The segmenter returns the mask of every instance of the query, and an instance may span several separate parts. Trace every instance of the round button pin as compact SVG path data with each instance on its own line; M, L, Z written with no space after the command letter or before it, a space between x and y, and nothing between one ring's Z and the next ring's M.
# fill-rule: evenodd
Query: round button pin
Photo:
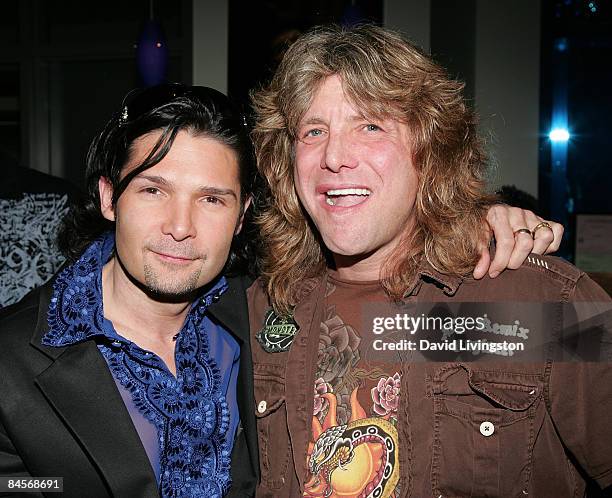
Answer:
M480 423L480 433L486 437L493 435L495 430L494 426L491 422L487 421Z
M266 411L267 407L267 404L265 400L262 400L258 405L258 407L257 408L259 413L262 414Z

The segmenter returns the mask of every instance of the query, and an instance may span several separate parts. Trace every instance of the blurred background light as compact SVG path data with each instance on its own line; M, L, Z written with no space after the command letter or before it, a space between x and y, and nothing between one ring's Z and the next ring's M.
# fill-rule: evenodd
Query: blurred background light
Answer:
M552 142L566 142L570 139L570 134L568 130L564 128L556 128L552 130L551 130L549 134L549 137Z

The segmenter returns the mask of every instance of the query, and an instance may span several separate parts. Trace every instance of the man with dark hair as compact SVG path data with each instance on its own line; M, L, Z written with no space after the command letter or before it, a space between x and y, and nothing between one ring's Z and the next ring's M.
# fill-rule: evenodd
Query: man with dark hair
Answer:
M252 496L258 470L252 394L252 378L245 297L246 278L238 276L251 250L245 241L237 241L251 197L254 171L250 144L243 117L222 94L213 89L168 84L129 94L121 108L92 143L87 160L88 201L65 224L61 241L73 259L50 283L3 311L0 333L0 476L10 476L9 489L43 493L39 480L19 487L18 477L63 478L64 497L141 496Z
M610 323L598 328L611 311L609 297L582 272L560 259L535 256L510 259L514 271L476 280L471 273L479 260L483 225L490 199L485 189L485 156L476 131L476 118L462 98L462 85L398 34L373 25L351 28L323 27L301 36L287 51L269 86L254 95L257 122L253 135L259 169L270 187L259 221L264 248L262 278L248 291L261 469L258 497L291 498L298 496L333 498L570 497L583 496L588 485L612 485L612 368L606 363L554 362L583 341L581 333L566 337L563 319L588 308L590 324L610 342ZM551 225L530 213L511 230L518 245L554 238ZM534 356L518 355L513 362L509 351L526 345ZM476 339L464 329L469 320L478 325ZM474 310L477 302L482 316L460 314L455 310ZM600 359L598 346L585 357ZM498 236L497 259L503 244Z

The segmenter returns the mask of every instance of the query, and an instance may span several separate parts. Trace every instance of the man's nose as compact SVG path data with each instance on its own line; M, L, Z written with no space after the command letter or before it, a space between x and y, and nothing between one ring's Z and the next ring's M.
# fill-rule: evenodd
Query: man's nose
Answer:
M173 237L177 242L191 237L195 237L197 233L195 224L193 219L195 207L189 199L172 199L165 207L163 215L164 219L162 226L162 233Z
M354 147L352 142L345 132L340 131L336 132L330 132L326 145L325 153L321 167L338 173L342 168L353 168L357 166L358 162Z

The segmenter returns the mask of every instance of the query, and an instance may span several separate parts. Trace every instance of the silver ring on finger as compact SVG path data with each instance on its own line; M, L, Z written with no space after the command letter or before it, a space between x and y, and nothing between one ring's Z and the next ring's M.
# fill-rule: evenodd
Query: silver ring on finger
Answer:
M533 236L532 231L525 227L524 228L520 228L514 231L514 235L516 236L517 234L524 233L528 234L532 237Z

